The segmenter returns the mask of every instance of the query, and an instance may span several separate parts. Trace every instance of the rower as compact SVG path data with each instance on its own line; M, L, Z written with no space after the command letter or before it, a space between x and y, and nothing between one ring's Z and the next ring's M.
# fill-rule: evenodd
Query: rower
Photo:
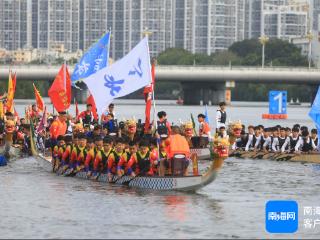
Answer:
M317 133L318 135L317 129L312 129L311 132L311 138L315 146L318 146L318 137Z
M107 167L107 172L109 181L112 181L112 175L116 175L117 173L117 167L120 160L123 154L124 155L125 153L124 148L124 144L125 142L123 138L117 138L115 142L115 146L113 151L110 154L108 158Z
M52 153L52 167L54 173L55 171L60 164L62 155L64 150L65 146L64 136L60 135L57 138L57 144L58 145L54 146ZM60 150L61 148L61 152Z
M132 155L128 163L128 172L127 170L128 175L135 176L139 175L144 176L153 176L153 169L152 165L153 165L150 155L149 144L147 140L144 139L140 141L139 146L139 151Z
M92 171L93 173L94 167L93 169L95 159L98 152L103 149L103 138L99 136L96 136L94 139L94 145L92 148L92 144L90 149L87 153L86 159L85 162L85 169L87 173L87 176L91 176Z
M103 140L103 148L99 151L98 151L94 161L93 170L93 174L96 178L98 176L97 173L105 173L107 168L107 163L109 155L113 152L113 141L112 137L108 136L106 136Z
M261 137L260 128L259 126L254 126L256 127L253 127L254 134L249 134L248 142L247 143L245 149L245 151L252 151L252 150L256 151L258 147L259 142Z
M135 142L134 141L130 141L128 145L129 145L128 151L124 152L126 153L122 155L119 162L117 166L117 174L118 176L122 176L122 175L127 173L128 169L128 163L130 159L137 151L137 146Z
M282 127L280 129L280 134L279 136L275 136L272 144L272 148L273 152L276 152L277 153L282 151L282 147L284 144L287 138L286 135L286 128Z
M300 152L307 153L308 153L317 149L317 148L309 135L309 133L308 129L302 128L301 136L295 147L295 152L298 153L302 153Z
M84 165L86 157L88 151L87 144L87 139L84 133L80 133L78 136L79 140L79 142L77 150L77 156L75 165L76 169L77 172L82 170L84 167Z
M171 133L171 126L169 122L167 120L167 115L165 111L159 111L157 115L159 119L157 122L157 132L162 139L164 139L168 137Z
M61 160L61 164L63 168L63 173L68 167L68 166L70 159L73 148L72 137L72 135L65 135L64 138L66 145L66 146L63 152Z
M261 151L262 149L265 153L269 153L267 152L271 151L272 145L272 135L271 137L272 132L272 128L265 128L264 131L264 135L262 139L261 140L261 145L260 143Z
M288 138L286 140L281 149L282 152L286 152L293 153L297 144L300 139L299 133L300 131L301 130L297 127L293 127L292 130L292 136L291 136Z

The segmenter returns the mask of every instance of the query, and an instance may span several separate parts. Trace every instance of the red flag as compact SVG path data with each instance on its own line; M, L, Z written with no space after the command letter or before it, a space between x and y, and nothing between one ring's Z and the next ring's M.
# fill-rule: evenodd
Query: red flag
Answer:
M69 73L66 65L64 64L63 64L58 73L53 83L48 92L48 94L56 110L59 112L67 110L70 106L71 100L71 81Z
M98 120L98 117L96 105L93 97L91 93L90 95L87 99L87 104L91 104L92 106L92 113L95 120Z
M75 105L76 115L76 119L78 119L79 114L79 110L77 101L75 99Z
M35 85L33 83L35 98L37 106L38 109L42 112L44 109L44 103L39 91L37 89Z
M143 92L144 94L146 104L145 113L145 120L144 131L147 132L149 131L150 125L150 116L152 101L152 96L154 88L155 78L155 64L153 63L151 68L152 80L151 84L145 87Z

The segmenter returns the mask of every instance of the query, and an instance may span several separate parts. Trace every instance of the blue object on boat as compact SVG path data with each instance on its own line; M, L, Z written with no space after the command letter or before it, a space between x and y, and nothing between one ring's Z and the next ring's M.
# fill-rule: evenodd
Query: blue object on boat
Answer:
M6 166L7 165L7 161L5 157L1 155L0 156L0 168L2 166Z

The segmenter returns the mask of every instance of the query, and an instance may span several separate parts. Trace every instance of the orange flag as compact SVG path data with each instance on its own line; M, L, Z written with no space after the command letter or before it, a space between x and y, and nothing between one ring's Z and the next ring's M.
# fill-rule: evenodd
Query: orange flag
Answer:
M67 110L70 106L71 100L71 82L70 75L68 71L67 66L63 64L58 73L53 83L48 92L48 94L56 110L59 112Z
M35 97L36 101L37 107L42 113L44 109L44 102L40 94L40 92L39 92L34 84L33 82L33 84Z
M13 81L11 73L11 71L9 72L8 89L7 102L6 107L7 111L10 111L8 112L14 113L14 109L13 102L15 90L14 87L15 87L14 84L15 80ZM15 74L14 77L15 79Z
M90 95L87 99L87 104L91 104L92 106L92 113L95 120L98 120L98 117L96 105L93 97L91 93Z

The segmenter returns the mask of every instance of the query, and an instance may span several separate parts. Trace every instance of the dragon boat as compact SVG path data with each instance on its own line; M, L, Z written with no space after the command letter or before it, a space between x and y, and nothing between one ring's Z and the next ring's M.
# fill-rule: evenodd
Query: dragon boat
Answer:
M315 163L320 163L320 153L316 152L308 153L297 154L291 153L275 153L255 152L247 152L240 150L238 151L234 151L234 152L230 154L230 157L242 158L242 159L246 158L251 159L266 159L278 161L288 161L294 162Z
M131 187L142 189L157 190L170 191L174 190L179 191L195 191L209 184L215 180L219 171L223 164L225 158L215 158L210 165L203 174L194 176L167 176L163 177L155 176L150 177L148 176L138 176L134 177L130 176L113 176L112 182L109 182L107 174L100 174L96 181L104 183L110 183L120 185L125 185ZM49 172L52 172L52 168L51 157L46 157L39 153L36 157L42 168ZM74 177L82 179L89 179L86 172L78 172Z
M86 172L82 171L76 173L73 177L84 179L98 181L103 183L120 185L124 185L135 188L147 190L174 191L195 191L209 184L215 180L217 176L220 169L222 168L224 160L228 157L229 142L222 140L216 140L215 142L214 151L212 151L210 165L206 168L202 174L196 174L188 176L166 176L162 177L158 176L113 176L110 183L107 174L100 174L97 179L88 178ZM39 162L40 166L48 172L52 172L53 166L52 168L51 156L46 156L36 151L34 141L32 137L31 146L33 154ZM195 166L193 164L193 169ZM197 163L196 166L197 169Z

